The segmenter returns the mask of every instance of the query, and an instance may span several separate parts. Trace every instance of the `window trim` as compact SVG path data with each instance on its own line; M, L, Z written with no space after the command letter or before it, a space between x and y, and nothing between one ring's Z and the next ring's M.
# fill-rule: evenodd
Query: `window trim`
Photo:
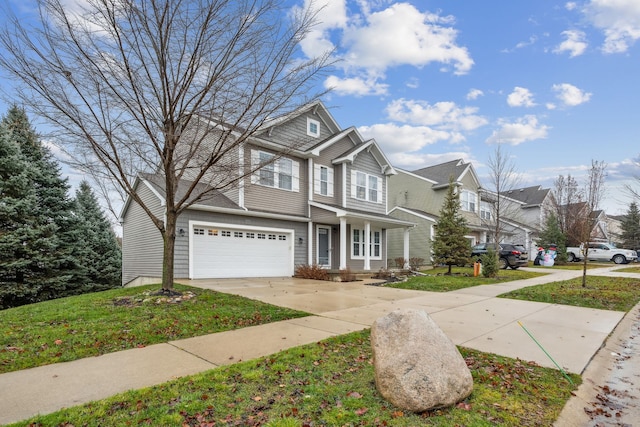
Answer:
M351 227L351 259L363 260L365 258L364 247L365 244L364 237L365 230L357 227ZM370 231L369 254L369 260L382 260L383 247L382 246L382 229L372 229ZM355 251L354 251L357 243L359 255L355 255ZM359 236L358 242L354 238L357 231ZM374 255L377 246L379 255ZM378 241L376 244L375 240L376 234L378 237Z
M299 169L300 165L298 161L292 159L287 157L280 157L267 164L260 168L256 169L256 167L265 161L260 158L272 158L277 155L266 151L251 149L251 159L252 169L255 169L254 173L251 176L251 183L270 188L293 192L299 192ZM261 172L265 171L272 174L272 184L262 182ZM281 187L280 184L286 180L280 178L285 176L290 177L291 188ZM288 175L288 170L284 166L285 162L290 162L292 172Z
M312 137L317 138L320 136L320 122L317 120L307 117L307 135ZM314 133L312 130L312 126L315 125L316 130Z
M383 182L381 177L358 170L352 170L351 177L351 197L357 200L383 204ZM358 183L358 176L364 176L364 185ZM358 197L358 189L364 189L364 197ZM376 200L372 200L372 191L375 191ZM374 180L376 188L373 188L372 179Z
M334 197L334 172L332 167L327 166L319 164L314 164L314 193L323 196L330 197ZM322 179L322 169L326 169L327 173L326 181ZM325 195L322 191L322 184L326 182L327 192Z
M474 192L469 190L463 189L460 193L460 203L462 211L471 212L477 212L478 206L478 195ZM468 196L473 196L473 202L472 202ZM473 203L473 209L470 209L470 204ZM463 198L463 194L467 196L466 198Z

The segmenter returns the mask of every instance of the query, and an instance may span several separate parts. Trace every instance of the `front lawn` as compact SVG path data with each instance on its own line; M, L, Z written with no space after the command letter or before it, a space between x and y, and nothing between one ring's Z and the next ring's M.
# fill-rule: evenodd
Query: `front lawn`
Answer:
M106 426L135 425L190 426L267 426L271 427L318 426L413 426L422 425L445 426L529 426L552 425L574 388L557 370L539 367L525 362L462 348L462 353L474 377L474 391L470 397L455 407L417 414L402 411L385 401L375 389L369 331L362 331L291 349L268 357L223 367L142 390L128 392L106 399L22 422L18 426ZM577 387L581 380L576 374L570 376Z
M615 272L635 273L640 273L640 266L636 265L619 269L616 269Z
M232 295L178 285L176 289L183 292L184 300L180 302L169 302L161 297L151 296L150 292L158 289L158 284L143 287L125 288L53 300L0 311L0 373L19 370L53 363L69 361L112 352L185 338L304 316L308 314Z
M556 282L523 288L500 295L499 297L568 305L627 312L640 301L640 279L636 279L613 277L605 277L587 276L586 287L582 288L582 277L564 281Z
M387 287L416 290L439 292L446 292L474 286L507 282L515 280L527 279L547 274L542 272L541 273L507 269L499 271L497 278L486 278L482 275L475 277L473 275L473 268L465 267L452 267L452 275L446 275L448 267L438 267L433 269L423 271L427 276L414 276L403 282L391 283L384 285Z

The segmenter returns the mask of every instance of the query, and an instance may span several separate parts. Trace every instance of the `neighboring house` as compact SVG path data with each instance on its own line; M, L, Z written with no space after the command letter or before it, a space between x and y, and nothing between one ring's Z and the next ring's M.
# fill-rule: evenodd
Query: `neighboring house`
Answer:
M240 146L228 157L239 175L271 159L276 159L240 181L238 185L199 201L184 212L178 219L175 256L175 278L204 278L292 276L296 265L317 264L327 269L376 270L387 266L387 236L390 230L399 230L408 254L410 228L414 223L387 215L387 190L389 178L397 173L374 140L364 140L354 127L341 129L321 102L316 102L290 115L267 122L249 142ZM121 215L123 230L123 282L161 277L163 240L160 234L139 206L131 199L126 202ZM135 188L139 195L152 206L156 216L163 217L165 194L160 176L140 174Z
M510 190L502 193L506 207L506 217L505 221L510 230L509 242L521 244L526 247L531 258L535 258L537 251L537 238L540 232L544 227L547 213L553 209L553 195L550 189L545 189L538 185Z
M389 181L389 196L391 209L389 215L402 220L416 223L416 227L411 232L409 252L410 257L422 258L429 264L432 256L431 246L439 214L445 199L451 176L460 195L461 208L460 213L467 221L470 232L467 237L471 244L487 241L488 230L485 223L491 219L492 206L480 198L481 188L476 172L471 164L460 159L412 171L397 169L397 175L392 176ZM400 230L389 230L389 260L404 256L403 244L404 240Z
M625 215L606 215L606 224L610 242L616 244L619 248L622 243L622 235L624 231L622 227L623 222L625 219ZM635 248L629 248L632 249L637 249Z

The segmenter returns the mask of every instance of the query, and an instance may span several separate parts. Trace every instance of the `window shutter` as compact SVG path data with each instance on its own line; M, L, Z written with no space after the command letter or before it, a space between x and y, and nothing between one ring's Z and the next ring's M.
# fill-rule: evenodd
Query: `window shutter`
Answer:
M299 180L300 182L299 173L299 162L295 161L292 160L292 191L297 192L299 192Z
M378 177L377 178L377 190L378 188L377 194L377 198L376 202L378 203L382 203L383 201L383 193L382 178Z
M320 178L321 174L320 169L320 165L316 164L314 166L314 178L313 176L314 184L314 193L316 194L320 194L321 189L320 188Z
M356 198L356 184L357 180L356 176L356 172L357 171L353 170L351 172L351 196L352 198Z
M333 176L333 168L327 168L328 193L327 196L332 197L333 197L333 187L334 183Z
M255 171L251 174L251 183L254 184L259 182L258 170L255 169L259 165L260 161L259 151L251 149L251 170Z

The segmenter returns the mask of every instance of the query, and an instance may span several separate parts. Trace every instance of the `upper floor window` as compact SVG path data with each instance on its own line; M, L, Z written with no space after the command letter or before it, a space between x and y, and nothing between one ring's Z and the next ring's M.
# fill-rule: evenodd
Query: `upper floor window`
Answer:
M327 196L333 196L333 168L315 164L314 169L314 193Z
M480 203L480 217L484 220L491 220L492 218L492 209L493 205L488 202L482 201Z
M370 175L359 171L352 171L352 180L351 184L352 190L352 197L360 200L364 200L378 203L382 203L382 178L374 175Z
M460 194L460 201L462 210L472 212L476 212L477 202L477 194L473 192L466 190L462 190Z
M275 155L267 152L252 150L251 156L252 158L252 167L255 168L262 163L264 165L251 177L252 183L256 183L264 186L278 188L286 190L299 192L299 162L284 157L274 160Z
M320 125L319 121L309 118L307 118L307 135L314 137L319 137L320 135Z

